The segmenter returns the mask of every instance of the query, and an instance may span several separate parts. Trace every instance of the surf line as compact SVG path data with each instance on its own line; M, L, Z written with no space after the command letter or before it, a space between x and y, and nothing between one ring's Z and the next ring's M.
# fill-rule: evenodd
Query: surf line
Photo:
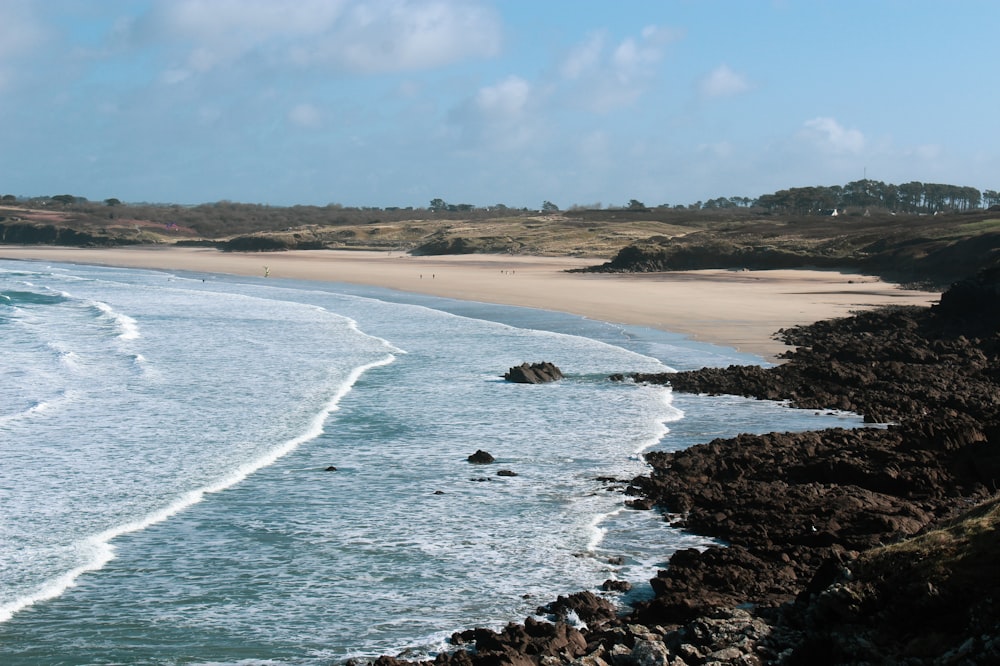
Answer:
M245 479L256 471L271 465L303 444L320 436L324 431L325 422L331 414L339 409L339 403L350 391L363 374L371 369L391 364L398 357L391 353L383 358L354 368L321 411L317 413L302 434L285 442L263 456L236 469L231 474L212 484L185 493L169 505L140 519L107 529L78 542L78 547L90 556L87 562L44 583L34 591L5 604L0 604L0 623L10 620L16 613L37 603L56 598L75 585L79 577L89 572L100 570L115 557L115 547L111 542L118 537L143 530L168 518L202 501L205 495L223 491Z

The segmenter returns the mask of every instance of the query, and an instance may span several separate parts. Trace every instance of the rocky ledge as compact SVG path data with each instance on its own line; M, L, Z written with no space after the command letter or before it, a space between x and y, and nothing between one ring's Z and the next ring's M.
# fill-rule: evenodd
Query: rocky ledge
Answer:
M624 666L718 664L1000 664L1000 568L995 565L1000 529L1000 269L954 285L935 307L881 310L780 332L795 349L786 354L786 362L774 368L736 367L660 375L633 375L635 381L670 383L674 390L737 394L784 400L803 408L856 410L881 427L741 436L701 444L680 452L648 454L653 473L633 480L628 491L644 503L658 507L672 524L719 539L727 545L678 551L652 582L656 596L619 616L607 600L587 592L563 598L539 611L548 621L532 618L498 632L481 629L454 635L455 651L438 655L436 664L483 664ZM392 666L397 660L383 656L379 666Z

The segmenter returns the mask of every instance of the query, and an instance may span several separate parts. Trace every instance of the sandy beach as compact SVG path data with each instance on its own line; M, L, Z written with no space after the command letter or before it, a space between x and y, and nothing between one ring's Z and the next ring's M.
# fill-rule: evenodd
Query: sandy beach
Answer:
M668 273L619 275L567 273L567 269L596 265L605 260L595 258L476 255L416 257L398 253L318 250L271 253L224 253L211 248L137 247L102 249L41 246L0 246L0 258L242 275L362 284L452 298L555 310L599 320L669 330L697 340L731 347L772 360L788 347L772 338L777 329L847 315L854 311L885 305L924 305L937 302L940 294L904 289L871 276L812 270L731 271L707 270Z

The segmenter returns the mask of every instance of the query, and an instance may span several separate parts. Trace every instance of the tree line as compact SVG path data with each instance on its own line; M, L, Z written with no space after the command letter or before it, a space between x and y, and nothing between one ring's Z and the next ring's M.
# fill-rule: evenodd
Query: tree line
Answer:
M771 213L784 213L807 214L852 207L861 208L880 208L895 212L918 214L929 214L941 212L959 212L1000 205L1000 193L994 190L981 191L972 187L914 181L898 185L870 179L852 181L843 186L822 186L791 188L758 197L754 205Z
M452 204L441 198L432 199L427 207L347 207L337 204L322 206L299 205L284 207L223 201L192 206L169 204L125 203L116 198L93 202L75 195L63 194L46 197L23 198L7 194L0 197L0 203L72 212L92 222L118 220L146 220L190 228L204 235L221 235L253 231L272 231L312 225L318 226L372 224L435 219L475 220L558 212L561 208L546 199L539 209L509 207L503 204L481 207L466 203ZM761 213L807 215L829 213L835 210L873 208L903 213L926 214L954 211L958 212L1000 205L1000 192L945 184L913 182L896 185L870 179L863 179L840 186L817 186L789 188L754 198L737 196L716 198L684 205L661 204L650 208L636 198L621 206L595 204L569 207L567 213L571 215L602 210L618 210L636 213L656 214L673 210L698 211L744 210Z

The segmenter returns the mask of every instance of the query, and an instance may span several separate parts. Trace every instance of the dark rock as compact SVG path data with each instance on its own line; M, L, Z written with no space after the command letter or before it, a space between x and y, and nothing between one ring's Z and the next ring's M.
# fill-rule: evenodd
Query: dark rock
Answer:
M413 249L410 253L416 256L427 256L481 253L484 249L482 242L473 238L457 237L449 238L440 232L435 234L430 240Z
M563 375L559 368L549 362L530 363L525 362L519 366L511 367L504 375L504 379L511 382L518 383L538 384L552 382L563 378Z
M265 234L251 234L253 235L239 236L235 237L219 245L221 250L229 252L268 252L288 250L293 248L295 244L284 238L278 238Z
M489 453L481 449L467 457L468 462L475 464L489 464L494 462L495 458Z
M658 375L633 375L636 381L670 383L675 391L722 392L784 400L813 410L846 409L865 414L868 421L893 422L889 427L743 435L704 443L679 451L649 453L650 474L632 480L625 490L630 506L656 506L679 528L720 540L719 545L677 551L650 582L655 595L619 618L610 602L588 592L561 598L537 611L551 616L553 624L531 618L498 632L466 631L454 641L475 648L437 656L437 666L551 665L576 661L581 664L736 663L1000 663L1000 583L996 573L997 529L953 528L956 536L978 543L974 549L941 548L945 556L933 556L935 540L919 537L995 494L1000 484L1000 308L997 301L999 270L956 285L934 308L888 308L779 332L794 348L776 368L735 367ZM996 500L986 508L1000 522ZM910 549L882 545L915 543L923 545ZM607 581L605 590L626 582ZM587 627L573 628L576 617Z
M827 268L864 271L898 283L922 283L945 287L971 273L997 265L1000 233L987 232L966 237L948 238L939 233L922 234L913 230L913 222L906 223L908 230L893 234L884 228L903 220L863 222L854 221L859 227L849 232L844 227L836 241L830 242L829 224L818 218L796 220L796 233L788 234L785 221L773 222L759 221L751 231L744 225L685 233L673 237L659 236L636 242L620 250L612 260L601 265L576 270L582 272L628 273L710 269L742 269ZM818 244L811 234L828 239ZM805 229L811 225L817 225L811 232Z
M564 622L569 618L571 613L576 615L580 620L592 628L598 625L604 624L616 618L617 614L615 606L608 600L598 596L591 592L587 591L559 597L555 601L538 609L539 614L549 614Z
M70 228L64 226L28 221L5 221L5 218L0 218L0 243L9 244L33 244L87 247L100 246L104 247L139 244L139 239L105 234L98 232L91 232Z
M602 584L601 589L605 591L616 592L628 592L632 589L632 585L629 581L608 579Z
M327 472L333 471L337 471L337 467L331 465L327 467L326 467L324 471L329 471Z
M511 470L503 469L497 472L497 476L508 477L514 477L518 476L516 472Z

